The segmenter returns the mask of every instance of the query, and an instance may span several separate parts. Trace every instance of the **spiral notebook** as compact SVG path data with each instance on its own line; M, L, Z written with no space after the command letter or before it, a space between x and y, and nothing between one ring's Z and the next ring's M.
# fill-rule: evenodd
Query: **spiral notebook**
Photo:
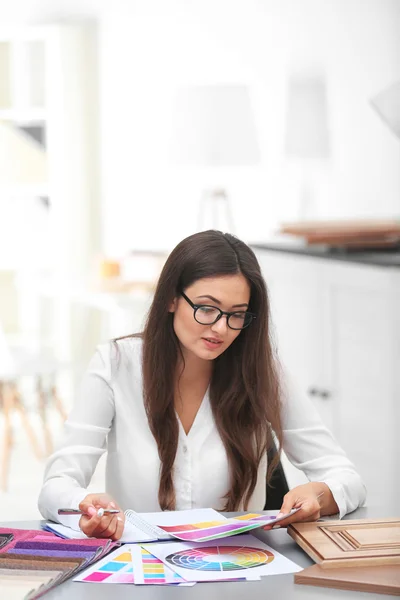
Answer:
M171 540L176 538L164 531L161 527L172 527L186 524L191 522L220 521L226 518L212 508L207 509L185 510L168 512L138 513L134 511L130 510L125 511L126 522L123 535L119 541L122 543L134 543ZM61 524L48 521L43 527L44 531L49 531L67 539L85 539L87 536L79 529L79 516L63 517L64 522L69 524Z

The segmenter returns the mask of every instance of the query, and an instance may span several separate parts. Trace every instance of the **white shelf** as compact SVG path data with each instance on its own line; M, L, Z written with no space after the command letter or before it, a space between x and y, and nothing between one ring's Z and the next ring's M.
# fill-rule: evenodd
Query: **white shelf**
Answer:
M47 70L47 61L46 54L48 41L39 35L32 38L30 34L35 29L29 28L21 28L21 36L4 35L0 39L0 109L5 112L4 118L14 119L14 113L19 120L22 111L22 118L32 122L32 115L34 120L43 119L43 109L45 105ZM38 109L40 114L35 115Z
M45 196L49 196L50 194L49 186L47 183L33 184L34 183L26 184L5 184L0 182L0 195L8 195L12 197L21 197L28 196L32 197Z
M0 120L8 121L12 121L21 124L28 124L43 123L43 121L46 121L47 113L45 109L39 108L28 108L26 109L0 109Z
M9 40L26 42L46 40L49 36L49 25L37 26L22 26L16 25L14 26L0 27L0 42L9 42Z
M3 235L1 261L4 267L6 262L35 274L40 268L46 268L53 274L79 278L87 277L99 248L101 238L97 228L100 221L97 111L89 108L98 106L98 67L97 24L63 24L59 23L41 27L30 26L13 29L0 28L0 119L4 145L3 171L0 175L0 195L1 221L8 237ZM82 303L72 311L69 299L62 296L55 299L56 322L54 326L54 353L69 360L73 356L86 362L97 340L97 335L77 342L82 325L81 315L92 310ZM41 131L33 131L38 124L44 127L45 147L36 148L33 140L41 137ZM39 195L50 199L49 213L35 200ZM45 162L44 176L39 178L35 158L40 164L39 153ZM14 138L15 153L11 156L7 133ZM22 129L32 127L31 131L18 131L18 126ZM28 310L24 328L31 317ZM38 211L27 209L38 204Z

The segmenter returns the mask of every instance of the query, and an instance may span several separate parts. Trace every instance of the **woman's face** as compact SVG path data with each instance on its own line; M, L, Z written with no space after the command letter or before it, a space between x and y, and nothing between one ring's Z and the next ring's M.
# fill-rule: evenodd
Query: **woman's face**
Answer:
M225 351L242 331L230 329L227 324L227 316L223 315L215 324L203 325L194 320L194 310L183 297L179 296L174 301L169 311L174 313L174 330L179 340L184 355L192 354L203 360L213 360ZM250 298L250 287L246 278L241 274L218 276L200 279L184 290L185 295L196 305L207 305L219 308L223 311L231 312L248 310Z

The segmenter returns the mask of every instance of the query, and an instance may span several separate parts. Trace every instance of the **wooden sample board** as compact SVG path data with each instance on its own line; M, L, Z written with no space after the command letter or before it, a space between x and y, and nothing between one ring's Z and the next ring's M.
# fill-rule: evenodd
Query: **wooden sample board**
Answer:
M388 248L400 246L400 220L344 220L342 221L317 221L285 223L280 226L280 233L288 234L301 237L306 240L308 245L319 244L326 244L332 246L350 248Z
M400 595L400 519L366 519L304 523L294 523L288 526L288 533L310 557L318 563L294 575L296 583L363 591L371 591L388 594Z
M370 592L400 596L400 568L396 565L382 566L377 566L372 568L360 567L354 567L331 569L325 569L318 565L314 565L300 572L295 574L295 583L300 584L312 585L321 587Z

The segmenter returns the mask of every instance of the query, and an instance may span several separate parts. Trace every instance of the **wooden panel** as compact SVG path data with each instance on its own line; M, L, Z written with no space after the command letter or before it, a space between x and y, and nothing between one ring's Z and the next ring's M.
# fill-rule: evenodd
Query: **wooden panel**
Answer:
M354 221L348 220L346 221L324 221L285 223L280 228L281 233L302 237L305 239L308 245L319 244L324 244L336 247L341 247L349 249L367 249L397 247L400 241L400 223L396 220L388 220L384 221L372 220L358 220Z
M318 565L314 565L294 575L295 583L332 588L359 591L372 592L400 596L400 570L397 565L387 566L383 565L370 568L360 567L351 567L340 569L325 569Z
M385 546L388 547L393 545L396 547L400 547L400 522L394 524L396 525L385 523L377 525L373 530L366 530L360 527L347 529L347 533L356 541L357 547L370 547L374 546L381 547Z
M331 220L325 221L294 222L281 224L280 232L302 236L322 234L331 235L368 235L373 236L378 234L382 235L390 233L400 233L400 225L397 219L393 220L361 219L363 220L341 220L335 221Z
M324 568L336 568L358 566L388 565L393 564L400 565L400 519L382 519L370 520L363 519L357 520L309 523L294 523L288 527L288 532L303 549L318 563Z

